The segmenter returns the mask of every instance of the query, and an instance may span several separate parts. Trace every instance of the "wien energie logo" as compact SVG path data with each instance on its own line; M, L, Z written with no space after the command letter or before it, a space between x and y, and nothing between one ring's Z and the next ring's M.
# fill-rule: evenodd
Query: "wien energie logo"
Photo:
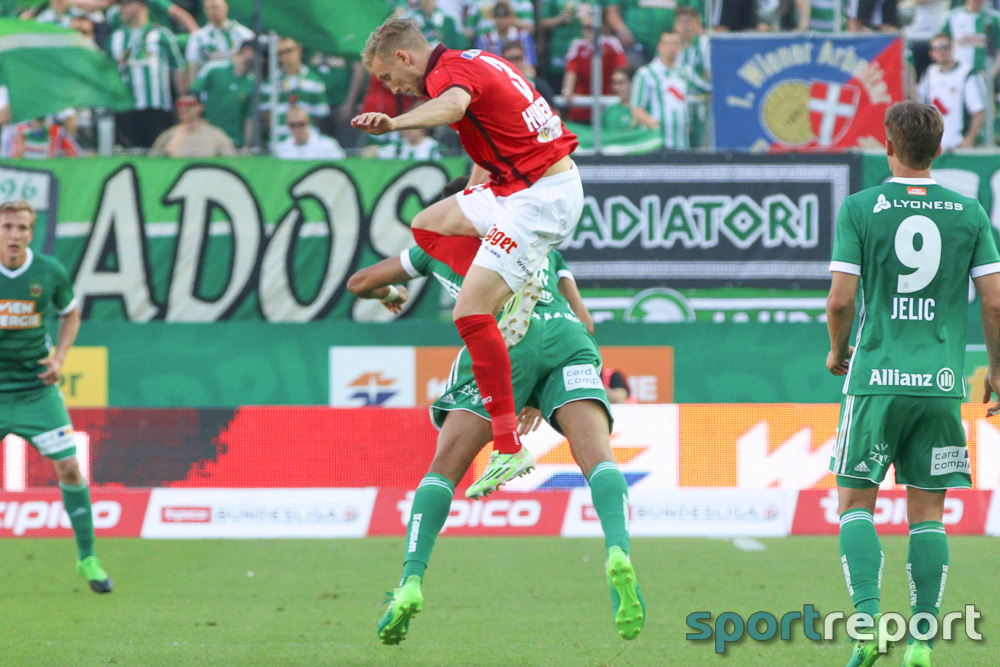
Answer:
M11 330L36 328L41 326L41 313L35 313L36 303L32 301L10 300L0 300L0 329Z

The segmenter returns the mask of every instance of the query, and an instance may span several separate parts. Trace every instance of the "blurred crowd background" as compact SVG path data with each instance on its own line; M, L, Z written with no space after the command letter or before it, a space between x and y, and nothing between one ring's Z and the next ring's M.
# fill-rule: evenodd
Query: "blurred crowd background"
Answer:
M899 33L905 40L907 95L938 106L951 121L943 143L946 150L980 147L995 150L1000 0L596 0L387 0L384 12L414 19L430 41L458 49L475 48L501 55L521 71L575 128L604 130L605 146L621 143L629 152L712 149L710 54L713 40L730 32ZM72 108L41 118L12 123L6 87L0 86L3 157L44 158L115 152L188 157L265 153L288 159L335 159L351 155L390 158L432 159L461 149L452 130L412 130L374 139L349 128L350 117L365 110L398 115L421 100L394 94L364 70L357 56L308 51L293 39L272 33L254 34L252 17L236 16L224 0L0 0L4 17L57 25L76 31L109 55L136 104L133 110L115 113L99 108Z

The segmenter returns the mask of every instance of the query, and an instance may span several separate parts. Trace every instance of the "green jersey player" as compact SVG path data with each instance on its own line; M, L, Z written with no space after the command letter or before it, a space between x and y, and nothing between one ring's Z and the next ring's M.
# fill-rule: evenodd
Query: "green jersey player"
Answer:
M113 585L95 556L93 521L88 488L79 468L70 420L58 386L61 366L78 333L81 317L67 272L55 258L33 253L29 246L33 232L35 213L26 201L12 201L0 205L0 440L12 433L31 443L40 454L52 460L58 476L64 507L70 519L78 549L77 570L97 593L110 593ZM55 350L50 356L46 325L51 310L61 317Z
M826 365L834 375L846 375L839 427L831 467L838 480L841 560L852 601L867 622L877 625L883 557L873 518L878 489L891 463L895 466L896 482L907 486L910 545L907 567L914 617L903 666L928 665L948 568L947 540L942 521L946 489L970 487L969 460L960 416L966 336L968 280L971 276L982 301L982 320L989 357L986 398L1000 385L1000 260L989 219L979 202L946 189L929 177L932 160L939 154L944 121L935 107L907 101L895 104L886 112L887 157L893 176L889 183L854 194L843 201L837 221L831 265L832 283L827 308L831 346ZM877 631L858 638L848 667L869 666L880 657ZM856 347L848 345L859 287L861 306ZM989 410L991 415L1000 410L1000 402Z
M600 520L608 549L606 575L612 598L615 625L622 639L634 639L643 627L645 607L629 557L628 508L628 485L615 463L610 446L611 414L600 376L600 356L595 341L582 320L591 322L572 277L559 254L553 251L539 273L544 289L524 338L510 349L514 393L522 435L537 427L539 413L568 438L571 450L590 486L594 506ZM435 541L449 514L455 489L478 453L492 438L489 416L482 405L467 351L463 348L453 367L448 388L431 409L432 420L440 430L434 459L414 495L408 528L402 579L377 629L380 641L395 645L406 637L410 620L423 607L422 580ZM394 284L422 275L431 275L456 295L463 278L416 247L355 273L347 287L358 297L379 299L395 313L409 297L405 288ZM465 494L470 497L483 497L496 489L489 479L480 478Z

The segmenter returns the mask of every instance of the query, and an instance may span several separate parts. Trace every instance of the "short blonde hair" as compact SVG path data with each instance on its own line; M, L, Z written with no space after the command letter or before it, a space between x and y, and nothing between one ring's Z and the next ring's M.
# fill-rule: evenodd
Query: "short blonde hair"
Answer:
M31 225L34 224L36 217L36 213L30 204L24 200L13 200L0 204L0 216L6 213L16 213L25 212L29 213Z
M398 49L421 48L431 49L430 44L424 36L415 22L411 19L389 18L368 37L362 55L362 60L366 68L370 70L375 59L386 60Z

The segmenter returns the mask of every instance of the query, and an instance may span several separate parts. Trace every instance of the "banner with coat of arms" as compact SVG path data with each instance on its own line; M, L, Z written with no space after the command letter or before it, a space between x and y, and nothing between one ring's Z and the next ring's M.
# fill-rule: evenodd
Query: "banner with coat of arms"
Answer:
M786 36L742 35L715 37L712 42L711 58L714 83L715 147L722 149L747 149L759 152L812 151L820 152L885 146L883 119L889 105L904 98L904 76L902 38L890 35L833 35L811 34Z

